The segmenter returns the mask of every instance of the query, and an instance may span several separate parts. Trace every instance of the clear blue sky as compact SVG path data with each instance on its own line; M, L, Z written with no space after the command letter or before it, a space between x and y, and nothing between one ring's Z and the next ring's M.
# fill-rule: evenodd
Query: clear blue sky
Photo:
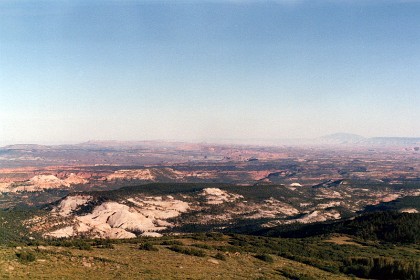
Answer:
M158 139L201 140L220 138L230 139L315 137L336 132L347 132L370 136L420 136L420 2L391 0L341 1L292 0L264 1L193 1L14 1L2 0L0 4L0 143L54 143L79 142L91 139L107 139L128 140Z

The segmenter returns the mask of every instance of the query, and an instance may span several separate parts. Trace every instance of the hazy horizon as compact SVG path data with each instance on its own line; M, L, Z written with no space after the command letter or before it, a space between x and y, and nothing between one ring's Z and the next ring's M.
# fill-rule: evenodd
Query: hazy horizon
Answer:
M339 132L347 132L369 137L420 137L420 51L420 1L308 1L304 0L244 1L0 1L0 145L23 143L47 144L52 143L79 143L94 139L126 141L147 140L168 140L197 142L212 139L236 139L240 140L314 138Z
M366 136L349 133L339 132L330 134L317 137L295 138L242 138L244 139L236 138L216 138L194 139L86 139L88 140L69 142L71 141L56 142L52 141L36 142L0 142L0 147L4 146L13 145L73 145L91 142L119 142L123 143L125 142L129 143L142 142L165 142L169 143L174 142L181 142L196 144L202 143L211 144L218 144L259 145L266 146L275 145L294 144L298 145L304 143L304 145L309 144L306 141L321 139L336 135L350 136L359 136L364 139L381 138L416 139L420 139L420 137L382 136L364 137Z

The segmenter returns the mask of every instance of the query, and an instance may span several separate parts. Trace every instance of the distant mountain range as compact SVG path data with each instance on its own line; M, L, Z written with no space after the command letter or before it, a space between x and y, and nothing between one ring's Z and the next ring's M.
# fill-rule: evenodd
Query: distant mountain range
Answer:
M343 145L347 144L352 145L377 146L416 146L420 145L420 138L410 137L378 137L366 138L362 136L356 134L344 133L336 133L334 134L326 135L315 139L316 143L321 144L338 144Z
M345 145L368 146L386 146L407 147L416 148L420 147L420 137L375 137L367 138L360 135L348 133L335 133L315 138L311 138L257 139L214 139L206 142L172 141L157 140L153 141L117 141L93 140L77 144L67 145L49 145L27 144L20 144L8 145L0 148L6 150L35 150L58 149L83 149L118 148L124 147L128 148L143 147L157 147L174 148L186 145L197 147L215 144L230 145L253 145L266 146L289 145L297 146L304 145L304 146L313 145L317 146L322 145Z
M331 134L323 136L318 138L318 140L328 142L348 143L358 143L366 140L367 138L364 137L360 135L348 133L333 133L335 134Z

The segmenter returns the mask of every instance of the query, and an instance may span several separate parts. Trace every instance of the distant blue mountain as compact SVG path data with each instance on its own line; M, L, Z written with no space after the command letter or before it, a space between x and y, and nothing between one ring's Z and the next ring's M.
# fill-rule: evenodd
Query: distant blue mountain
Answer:
M330 142L340 144L347 144L359 143L364 141L367 139L364 137L356 134L346 133L334 133L336 134L331 134L323 136L319 138L322 141Z
M366 138L362 136L356 134L346 133L334 133L336 134L331 134L320 137L316 139L318 143L323 144L348 144L380 146L420 146L420 138L410 137L378 137Z

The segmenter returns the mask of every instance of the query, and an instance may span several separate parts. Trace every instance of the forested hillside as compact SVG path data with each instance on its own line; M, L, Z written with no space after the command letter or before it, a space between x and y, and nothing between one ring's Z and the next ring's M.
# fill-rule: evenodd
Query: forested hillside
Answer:
M365 240L375 240L392 243L419 244L420 240L420 214L416 213L401 213L393 211L377 212L362 215L353 219L330 223L324 223L305 225L294 225L294 228L289 226L282 226L258 231L256 234L274 237L306 237L334 233L347 234L352 235Z

